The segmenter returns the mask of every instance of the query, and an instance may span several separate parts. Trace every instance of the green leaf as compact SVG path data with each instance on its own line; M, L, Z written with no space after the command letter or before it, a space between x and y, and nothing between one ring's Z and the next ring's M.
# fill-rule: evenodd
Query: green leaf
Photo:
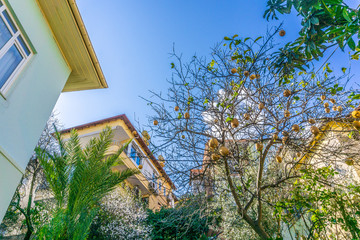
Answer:
M348 40L348 45L350 48L350 49L354 51L355 49L355 44L354 40L350 37Z
M171 67L172 69L176 66L175 65L174 63L171 63Z
M348 69L344 67L341 68L341 69L344 74L345 74L346 70Z
M230 38L225 36L224 39L225 40L232 40Z
M261 39L263 37L261 36L257 38L254 40L254 43Z
M312 17L311 19L311 23L314 25L319 25L319 19L316 17Z
M350 18L349 13L348 13L346 8L343 8L343 12L342 13L344 17L348 22L352 22L352 20Z

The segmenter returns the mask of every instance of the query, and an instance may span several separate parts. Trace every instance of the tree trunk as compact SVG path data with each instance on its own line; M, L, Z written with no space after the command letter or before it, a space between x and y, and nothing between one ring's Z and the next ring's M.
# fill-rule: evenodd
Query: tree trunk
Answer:
M227 161L225 158L225 167L227 180L229 184L230 189L235 201L237 208L238 213L250 226L258 235L261 239L266 240L271 239L264 229L260 224L261 223L257 223L249 216L248 216L246 212L242 206L240 202L236 193L234 185L232 180L230 174L229 166Z

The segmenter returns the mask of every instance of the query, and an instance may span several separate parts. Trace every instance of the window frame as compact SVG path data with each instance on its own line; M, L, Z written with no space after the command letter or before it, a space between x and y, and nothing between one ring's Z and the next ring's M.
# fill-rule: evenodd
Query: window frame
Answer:
M4 83L0 88L0 95L4 98L7 93L17 78L34 54L32 49L25 36L27 36L21 32L22 28L18 25L13 14L14 14L7 5L6 1L0 0L0 17L3 21L8 29L11 35L11 37L0 50L0 59L9 51L12 46L16 47L22 57L22 59ZM22 45L22 44L19 40L19 35L22 39L23 43L29 52L29 54L26 53L26 49ZM4 13L6 11L9 18L10 18L11 24L8 21ZM11 25L12 23L17 30L15 33Z

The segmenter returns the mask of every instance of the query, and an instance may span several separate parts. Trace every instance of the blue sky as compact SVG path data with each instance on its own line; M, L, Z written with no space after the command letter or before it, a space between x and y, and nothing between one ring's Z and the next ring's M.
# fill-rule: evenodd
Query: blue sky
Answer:
M180 1L158 0L154 1L144 0L76 0L91 40L109 86L109 89L93 90L69 93L63 93L60 97L55 108L59 118L65 127L69 127L125 113L134 124L134 116L142 123L146 122L146 116L151 114L151 110L139 96L150 97L149 90L160 91L166 91L167 87L166 79L171 77L170 60L169 55L174 43L177 52L182 53L186 59L196 54L200 56L206 55L210 52L210 48L227 36L237 35L245 37L256 37L265 33L266 29L277 24L284 20L284 28L287 32L286 37L277 39L283 43L294 39L300 28L299 20L295 15L285 16L279 21L268 22L262 18L266 5L266 0L186 0Z

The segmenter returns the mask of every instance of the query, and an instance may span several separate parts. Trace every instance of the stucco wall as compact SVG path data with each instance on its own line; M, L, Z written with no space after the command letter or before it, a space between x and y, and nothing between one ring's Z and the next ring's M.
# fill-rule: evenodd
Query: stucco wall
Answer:
M0 150L2 154L0 158L0 219L2 219L17 185L21 177L21 173L25 168L41 133L52 110L71 72L53 38L52 33L35 0L20 1L18 0L9 0L10 5L19 21L34 47L36 52L30 60L9 90L5 95L6 100L0 96Z

